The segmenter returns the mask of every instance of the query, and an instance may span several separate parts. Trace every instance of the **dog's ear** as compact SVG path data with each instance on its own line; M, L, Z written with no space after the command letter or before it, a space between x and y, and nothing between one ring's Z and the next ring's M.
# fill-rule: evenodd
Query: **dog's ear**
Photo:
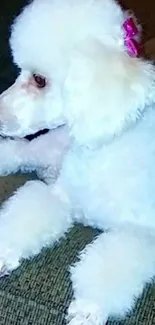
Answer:
M78 50L74 54L72 58L67 78L65 84L65 101L66 105L65 112L72 134L80 144L94 145L101 141L106 141L115 135L120 134L127 125L136 121L147 105L152 101L155 94L154 75L154 70L152 65L139 59L131 57L122 50L115 48L106 49L103 45L96 42L91 42L84 45Z

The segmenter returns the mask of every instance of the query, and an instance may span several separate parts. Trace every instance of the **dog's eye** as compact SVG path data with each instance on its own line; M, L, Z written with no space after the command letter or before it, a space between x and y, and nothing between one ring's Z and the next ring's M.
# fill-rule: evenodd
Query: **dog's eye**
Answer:
M37 87L40 88L44 88L45 87L47 82L46 80L47 79L43 77L43 76L35 74L33 74L33 78L35 82Z

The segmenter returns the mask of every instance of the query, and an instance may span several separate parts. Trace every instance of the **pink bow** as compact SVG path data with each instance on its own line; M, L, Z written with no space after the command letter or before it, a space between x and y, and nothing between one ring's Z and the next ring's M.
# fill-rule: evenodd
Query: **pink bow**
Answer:
M125 38L124 43L125 41L125 45L127 48L128 54L133 57L138 57L140 53L140 45L136 40L135 38L139 33L138 29L132 17L128 17L130 18L127 18L123 25L123 28L125 32Z

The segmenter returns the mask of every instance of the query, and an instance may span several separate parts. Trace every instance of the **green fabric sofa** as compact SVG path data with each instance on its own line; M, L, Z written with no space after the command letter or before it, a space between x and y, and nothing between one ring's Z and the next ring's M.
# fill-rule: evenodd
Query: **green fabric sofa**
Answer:
M62 241L58 247L45 249L38 256L31 260L27 261L23 261L22 265L8 277L0 278L0 325L60 325L65 324L65 314L72 296L72 289L69 277L69 266L77 260L78 252L98 234L98 231L87 227L76 225L71 232L67 235L66 239ZM8 43L9 27L13 18L20 10L20 8L27 2L24 0L1 0L0 7L0 93L13 82L17 71L11 62L8 47ZM153 285L146 288L143 295L138 301L134 310L126 319L121 321L110 320L108 324L141 325L151 325L155 324L155 286ZM15 189L23 184L33 176L30 175L16 175L0 178L0 203L1 203L12 194Z

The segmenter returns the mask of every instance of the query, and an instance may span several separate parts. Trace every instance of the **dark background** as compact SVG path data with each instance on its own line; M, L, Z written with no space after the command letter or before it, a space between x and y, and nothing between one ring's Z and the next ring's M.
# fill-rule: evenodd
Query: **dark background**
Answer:
M18 71L17 70L14 66L11 61L11 56L10 51L8 45L8 40L10 32L10 27L14 19L20 12L23 6L29 2L26 0L0 0L0 93L7 88L13 83Z

